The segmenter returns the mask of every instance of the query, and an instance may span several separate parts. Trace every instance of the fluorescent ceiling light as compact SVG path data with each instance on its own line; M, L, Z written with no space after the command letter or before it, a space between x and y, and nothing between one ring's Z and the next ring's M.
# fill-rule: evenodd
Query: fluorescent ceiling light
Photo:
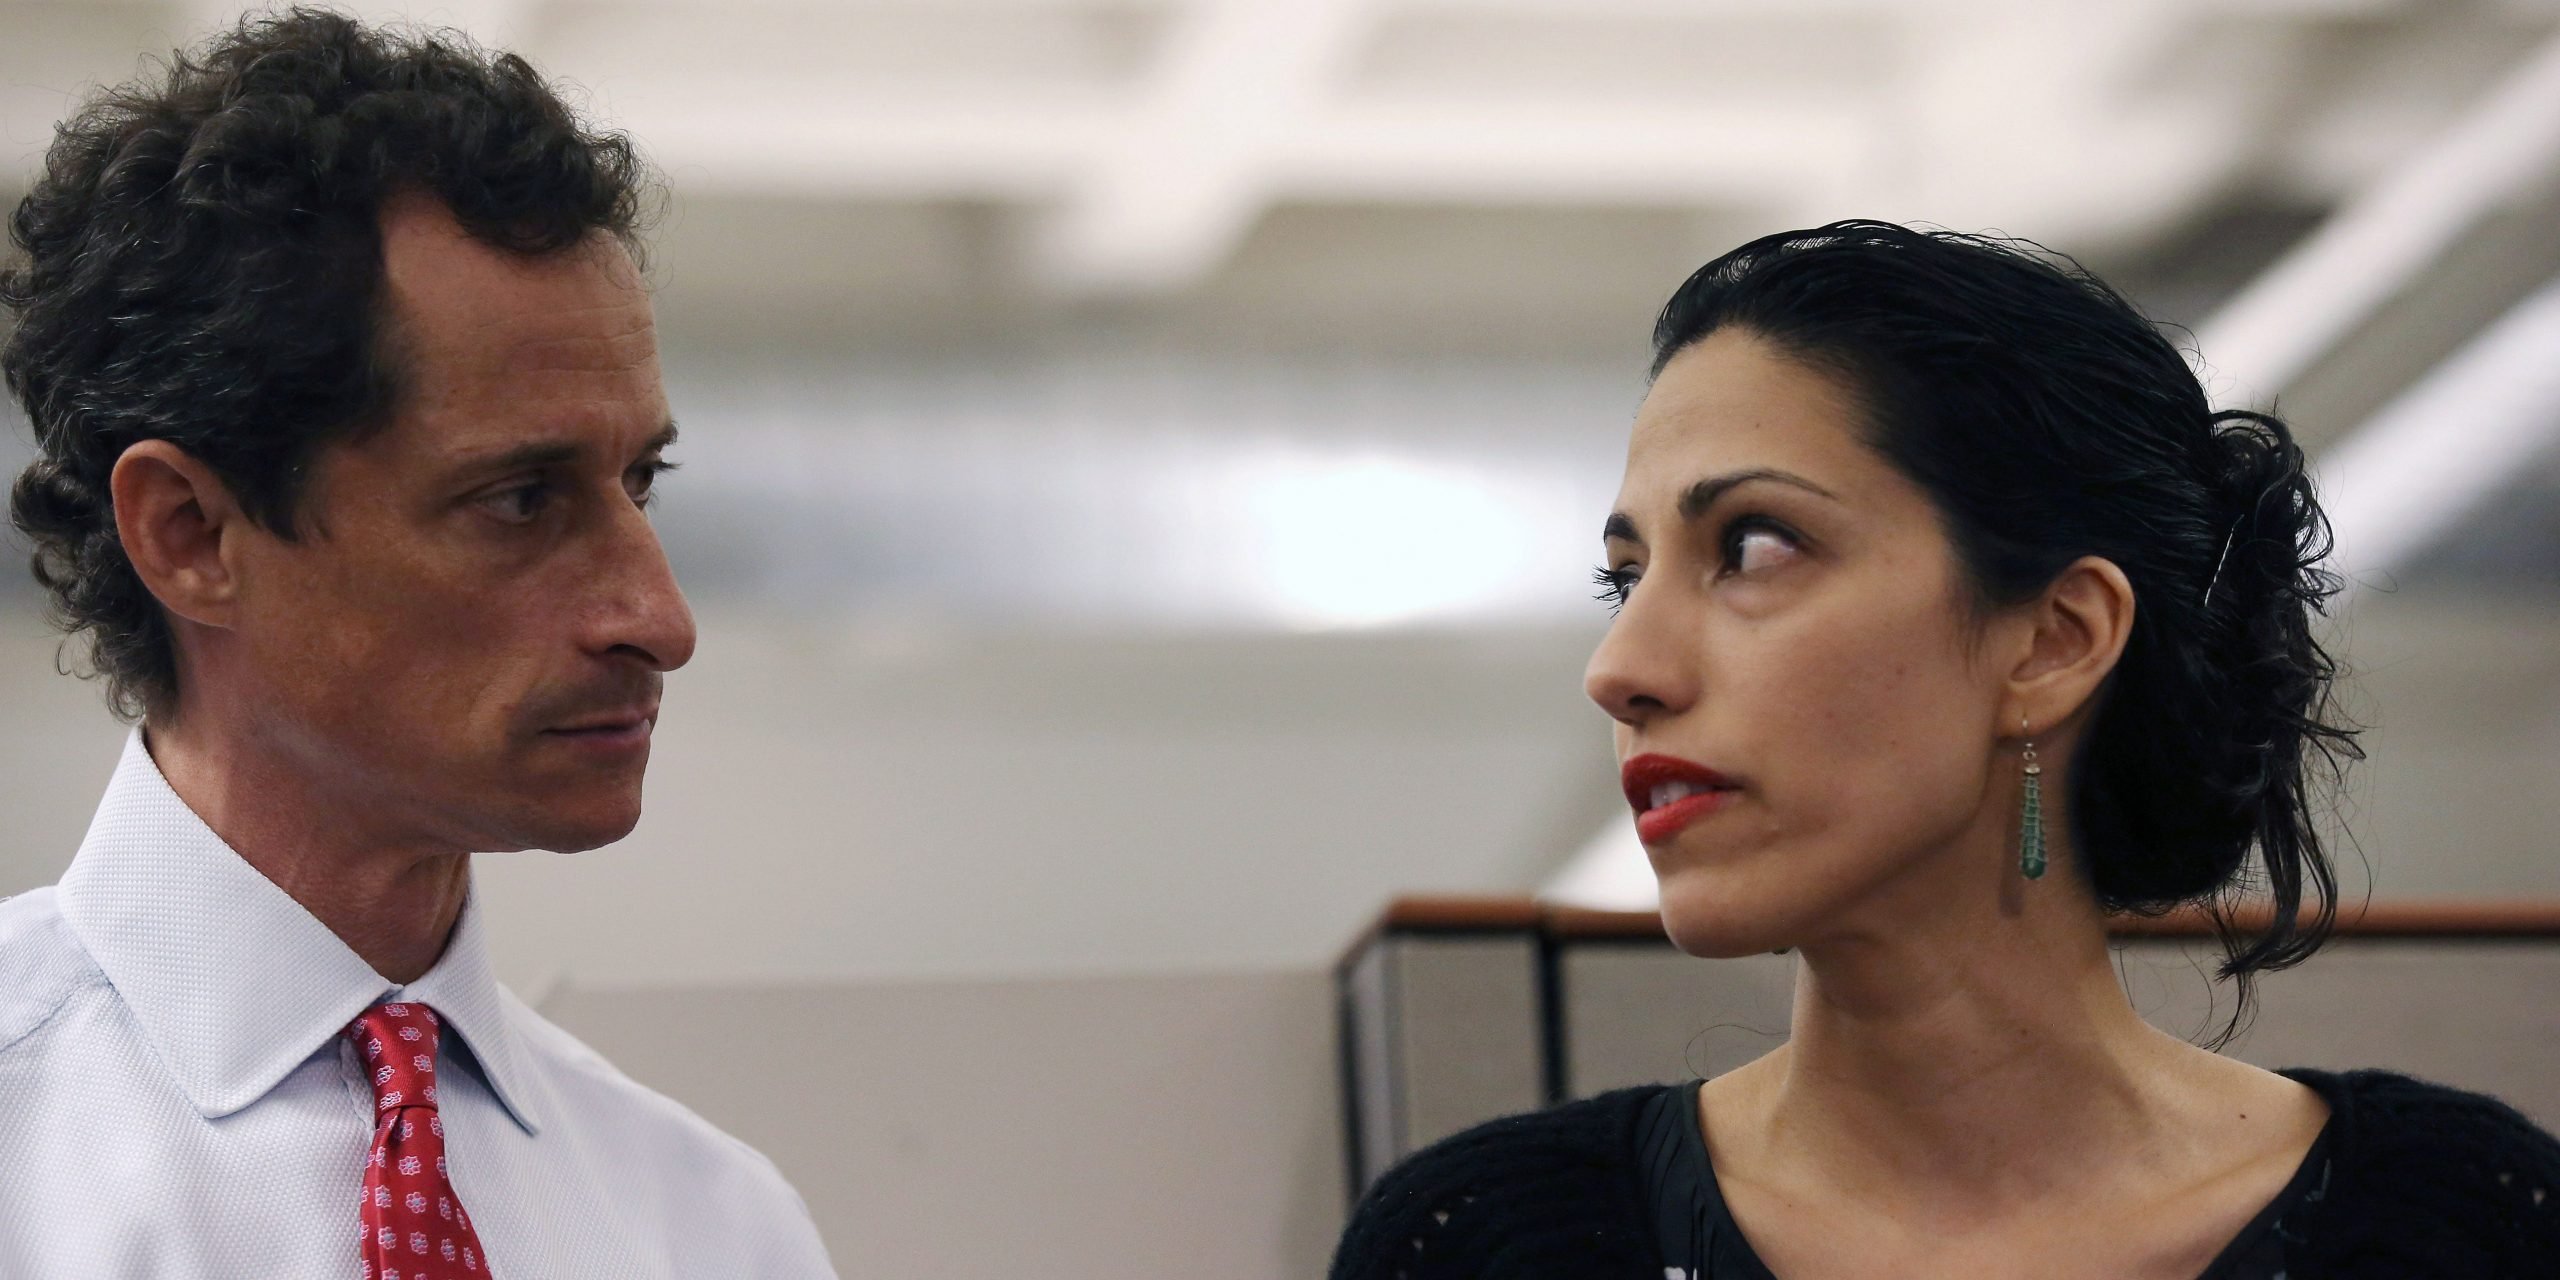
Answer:
M1246 571L1266 608L1290 624L1311 629L1375 626L1473 612L1498 604L1540 560L1536 540L1558 536L1552 520L1541 520L1536 495L1516 493L1495 473L1374 453L1347 457L1302 456L1261 466L1243 478L1252 552Z
M2538 182L2560 163L2560 38L2545 43L2461 121L2432 141L2412 160L2358 196L2216 313L2197 337L2197 354L2216 404L2238 408L2266 404L2471 230L2487 212Z
M2363 586L2401 566L2457 519L2560 439L2560 279L2521 303L2399 395L2315 463L2315 480L2338 539L2331 566Z

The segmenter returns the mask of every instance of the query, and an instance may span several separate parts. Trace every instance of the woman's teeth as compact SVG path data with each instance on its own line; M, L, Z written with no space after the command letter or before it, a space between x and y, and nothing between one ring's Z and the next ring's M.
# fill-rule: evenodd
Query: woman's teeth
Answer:
M1677 781L1657 784L1650 791L1648 808L1659 809L1694 795L1705 793L1712 789L1694 782Z

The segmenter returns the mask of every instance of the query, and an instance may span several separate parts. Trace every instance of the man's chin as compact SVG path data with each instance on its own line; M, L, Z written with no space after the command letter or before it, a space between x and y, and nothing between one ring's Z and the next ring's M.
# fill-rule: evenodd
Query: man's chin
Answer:
M504 797L503 829L518 848L577 853L610 844L627 836L640 820L647 755L645 747L635 756L595 752L548 735L537 735L529 750L520 748L482 772Z
M504 846L482 850L487 853L538 850L559 853L580 853L614 843L628 836L640 820L640 805L636 792L627 798L598 798L586 804L565 807L556 796L526 798L509 823Z
M534 847L550 852L562 854L582 853L616 843L628 836L638 823L636 812L628 820L564 830Z

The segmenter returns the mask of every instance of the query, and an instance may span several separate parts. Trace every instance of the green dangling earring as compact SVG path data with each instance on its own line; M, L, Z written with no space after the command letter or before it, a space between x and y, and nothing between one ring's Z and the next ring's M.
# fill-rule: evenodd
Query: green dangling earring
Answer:
M2026 739L2023 755L2022 817L2019 863L2021 872L2028 881L2038 879L2045 873L2048 864L2045 844L2041 803L2041 768L2032 739Z

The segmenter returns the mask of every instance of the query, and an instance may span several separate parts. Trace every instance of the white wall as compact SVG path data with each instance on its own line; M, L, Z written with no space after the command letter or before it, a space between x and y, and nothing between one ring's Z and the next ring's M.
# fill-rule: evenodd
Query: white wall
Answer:
M54 881L77 848L97 799L121 751L124 731L110 716L96 687L57 674L57 640L28 602L0 593L0 894L12 894ZM7 568L22 572L13 555Z
M768 1155L804 1196L843 1276L964 1280L1299 1280L1321 1274L1345 1213L1346 1184L1328 981L1308 972L1000 981L952 980L672 991L562 991L544 1010L640 1080L670 1093Z
M1320 965L1394 892L1524 889L1611 802L1606 737L1577 688L1586 635L1176 639L895 637L812 621L706 614L697 662L671 677L641 828L621 845L569 858L540 854L483 857L479 871L503 975L536 997L562 979L615 985L1148 970L1196 971ZM92 688L51 674L51 643L29 616L0 612L0 811L12 815L0 851L0 892L50 882L74 850L120 741Z
M671 679L642 827L621 845L572 858L535 854L483 858L480 873L504 975L535 996L559 983L632 985L1306 967L1322 964L1389 895L1415 891L1518 891L1533 885L1615 808L1603 722L1577 688L1589 632L1230 638L943 635L707 611L699 658ZM2351 630L2348 710L2376 726L2343 815L2362 846L2339 851L2349 892L2401 897L2560 895L2560 788L2560 609L2374 597L2359 605ZM92 687L54 674L54 644L29 611L0 609L0 892L50 882L72 854L121 740Z

